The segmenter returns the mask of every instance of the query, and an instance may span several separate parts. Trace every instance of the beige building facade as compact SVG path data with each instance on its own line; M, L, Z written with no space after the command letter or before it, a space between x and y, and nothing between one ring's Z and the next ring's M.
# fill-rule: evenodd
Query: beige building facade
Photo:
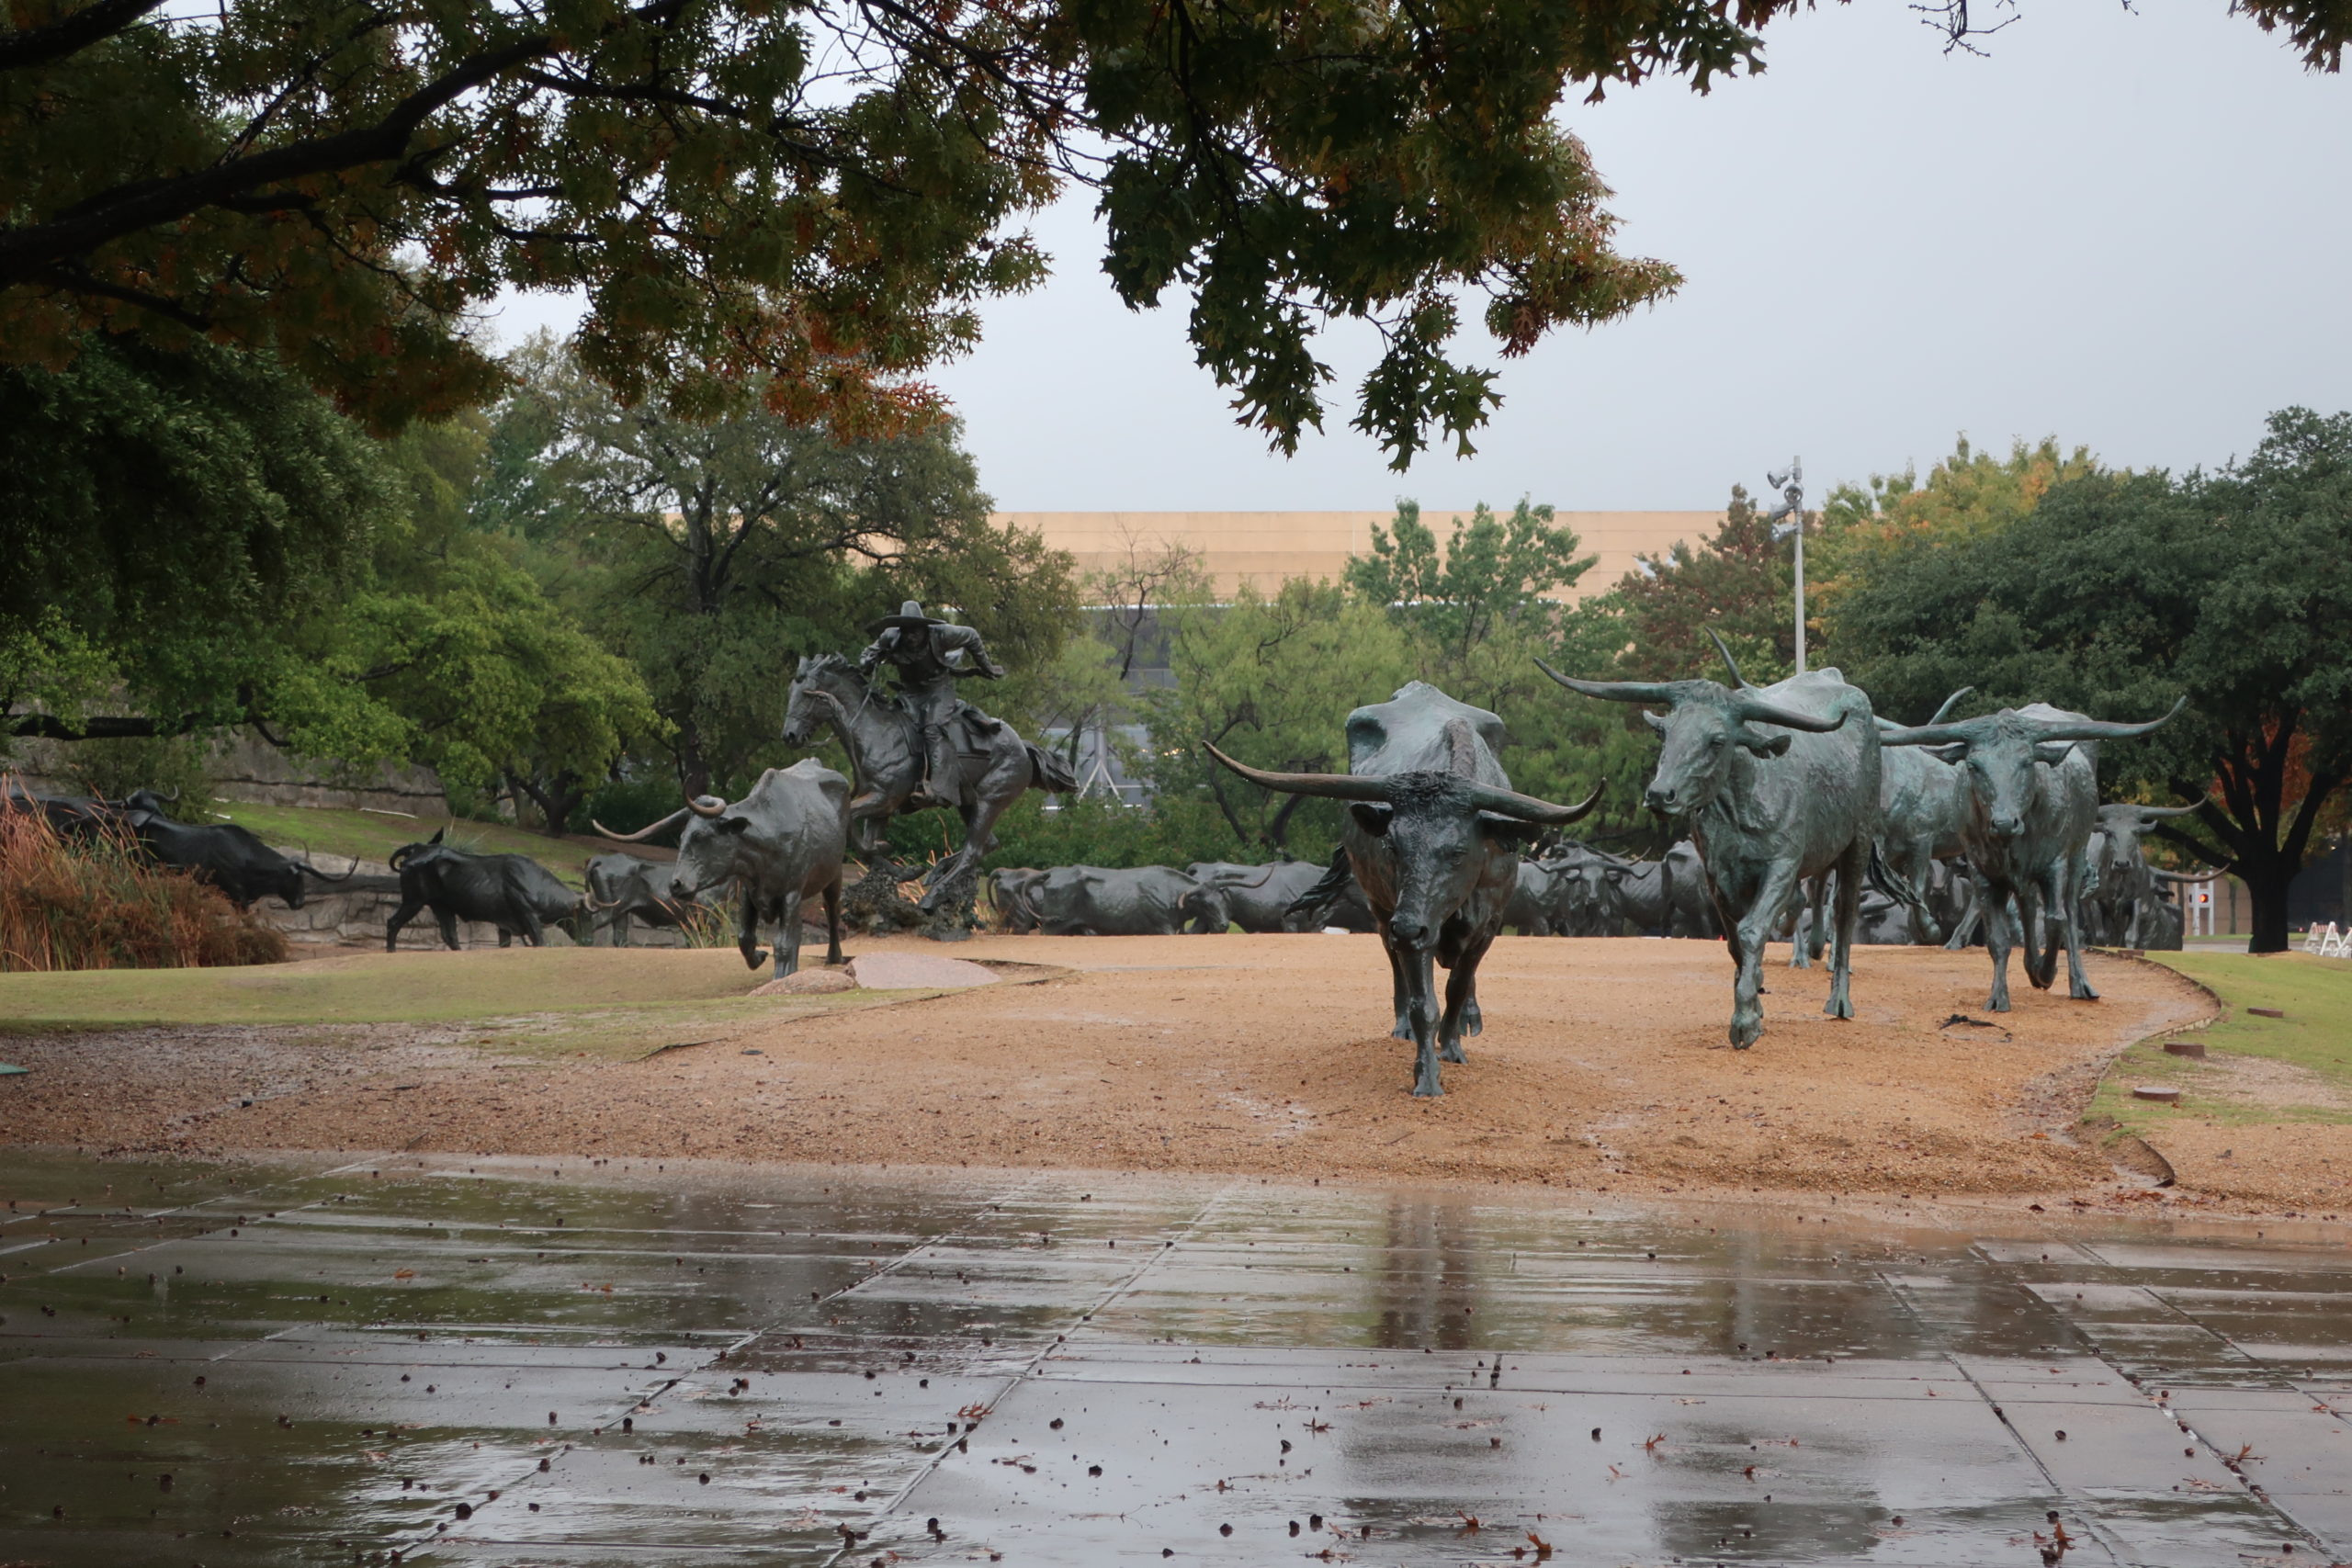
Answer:
M1222 512L1024 512L996 513L993 521L1039 532L1048 545L1072 554L1081 579L1099 572L1123 573L1179 546L1198 553L1220 597L1231 595L1245 580L1270 593L1287 577L1339 580L1349 557L1370 552L1373 529L1393 521L1393 510L1374 511ZM1555 595L1567 603L1607 591L1635 566L1636 556L1664 556L1679 540L1695 546L1720 527L1722 514L1712 511L1558 512L1555 521L1577 534L1584 552L1600 558L1575 588ZM1423 507L1421 519L1444 539L1468 521L1472 511Z

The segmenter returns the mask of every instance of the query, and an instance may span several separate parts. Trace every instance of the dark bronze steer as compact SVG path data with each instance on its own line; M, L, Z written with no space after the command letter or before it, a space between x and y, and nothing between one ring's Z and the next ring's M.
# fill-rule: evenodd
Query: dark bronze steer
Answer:
M1968 857L1978 885L1986 943L1995 968L1988 1009L2009 1010L2007 964L2013 942L2024 942L2027 978L2038 989L2054 983L2057 948L2062 941L2066 948L2071 998L2096 1000L2081 963L2080 902L2086 868L2086 852L2097 815L2097 741L2143 736L2169 721L2182 705L2156 720L2140 724L2101 722L2041 703L1960 722L1887 729L1880 738L1883 745L1952 747L1968 782L1970 810L1964 834ZM2037 957L2031 938L2046 924L2047 948ZM2007 908L2014 897L2018 919L2014 931Z
M1733 686L1702 679L1664 682L1597 682L1572 679L1543 666L1549 676L1572 691L1613 701L1665 705L1668 713L1644 715L1663 738L1660 760L1645 801L1655 813L1687 817L1736 969L1729 1039L1735 1048L1746 1049L1761 1034L1761 963L1768 936L1793 903L1802 880L1838 871L1828 1016L1851 1019L1850 963L1861 889L1876 823L1880 785L1879 740L1867 695L1828 668L1760 688L1748 687L1724 649Z
M1351 802L1342 839L1350 864L1374 912L1392 968L1396 1037L1416 1043L1415 1096L1442 1095L1439 1061L1463 1063L1462 1037L1480 1032L1475 981L1477 965L1501 928L1505 908L1516 886L1519 849L1548 829L1572 824L1598 806L1600 791L1577 807L1564 807L1516 794L1495 755L1503 741L1502 720L1417 681L1399 690L1390 702L1354 709L1345 723L1351 765L1349 774L1272 773L1247 767L1203 742L1216 761L1261 787ZM1451 969L1442 1019L1436 1007L1432 959Z
M2197 806L2161 807L2124 803L2100 806L2086 853L2088 873L2082 898L2086 941L2137 949L2178 947L2178 936L2170 917L2175 910L2158 883L2181 883L2203 880L2154 867L2146 861L2142 842L2144 833L2158 821L2196 812Z
M673 895L692 897L734 880L742 897L738 942L748 967L756 967L766 955L758 946L758 930L763 919L776 926L773 976L779 979L797 971L803 927L802 909L807 897L821 897L828 919L828 965L842 964L840 901L848 828L849 780L809 758L785 769L768 769L747 795L734 803L708 795L695 798L669 817L631 835L615 834L598 825L598 831L618 841L639 841L683 822Z
M1230 921L1250 935L1292 932L1311 929L1304 916L1293 916L1292 906L1319 883L1325 868L1313 862L1286 861L1269 863L1194 863L1187 867L1188 874L1222 897Z
M694 896L680 893L675 886L677 866L620 852L591 857L586 868L587 905L598 917L598 924L607 932L612 946L630 946L630 923L633 918L654 929L678 929L690 923L705 908Z
M1223 933L1229 922L1224 898L1186 873L1164 866L1110 868L1079 865L1050 868L1024 888L1023 897L1046 936L1124 936Z
M498 929L500 947L508 947L518 933L532 946L544 946L544 927L566 921L585 911L583 899L537 862L521 854L481 854L444 845L445 829L424 842L403 846L391 855L390 864L400 879L401 903L387 923L387 952L395 950L400 931L423 909L430 907L447 949L461 948L456 926L458 919L492 924Z

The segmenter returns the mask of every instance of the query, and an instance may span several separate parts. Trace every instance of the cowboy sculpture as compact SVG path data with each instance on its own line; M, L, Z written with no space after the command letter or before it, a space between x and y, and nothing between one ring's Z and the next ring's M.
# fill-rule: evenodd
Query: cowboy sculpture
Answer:
M910 806L960 807L960 773L953 726L968 708L954 687L958 675L975 673L994 681L1005 673L989 656L978 631L925 615L918 602L907 601L897 615L886 616L869 628L876 637L858 660L859 673L870 678L878 665L888 662L898 670L902 703L920 728L924 774L922 784ZM958 662L968 654L969 664Z

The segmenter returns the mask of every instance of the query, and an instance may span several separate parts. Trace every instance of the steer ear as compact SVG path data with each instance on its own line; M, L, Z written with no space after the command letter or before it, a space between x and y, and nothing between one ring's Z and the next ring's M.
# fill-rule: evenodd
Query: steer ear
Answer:
M1758 735L1743 725L1733 732L1736 742L1758 757L1779 757L1786 753L1792 744L1792 737L1785 733L1769 737Z
M1650 728L1660 734L1665 734L1668 727L1665 716L1644 708L1641 716Z
M2053 766L2062 765L2074 749L2073 742L2043 742L2035 744L2033 750L2034 761Z
M1492 813L1481 812L1477 822L1482 832L1505 842L1520 845L1531 844L1549 829L1543 824L1526 822Z
M1351 814L1358 827L1372 837L1384 837L1387 832L1393 814L1389 807L1365 803L1353 803L1350 807Z
M747 831L751 824L749 818L720 818L713 820L713 827L718 832L740 835Z
M447 828L437 830L427 842L432 845L437 845L442 843Z

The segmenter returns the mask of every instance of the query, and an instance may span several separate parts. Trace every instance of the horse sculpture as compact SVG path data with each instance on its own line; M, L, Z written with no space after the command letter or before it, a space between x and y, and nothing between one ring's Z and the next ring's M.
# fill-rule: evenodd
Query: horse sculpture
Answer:
M823 727L830 725L847 750L855 787L849 806L851 851L870 864L888 858L882 831L891 818L906 812L924 773L921 739L915 720L890 697L874 690L854 664L837 654L821 654L800 659L789 694L782 739L792 747L810 747ZM1078 780L1062 759L1025 740L1008 725L967 710L956 746L964 840L957 852L932 867L923 879L928 889L919 908L927 918L953 908L977 882L978 863L994 846L993 825L1026 788L1059 793L1076 790Z

